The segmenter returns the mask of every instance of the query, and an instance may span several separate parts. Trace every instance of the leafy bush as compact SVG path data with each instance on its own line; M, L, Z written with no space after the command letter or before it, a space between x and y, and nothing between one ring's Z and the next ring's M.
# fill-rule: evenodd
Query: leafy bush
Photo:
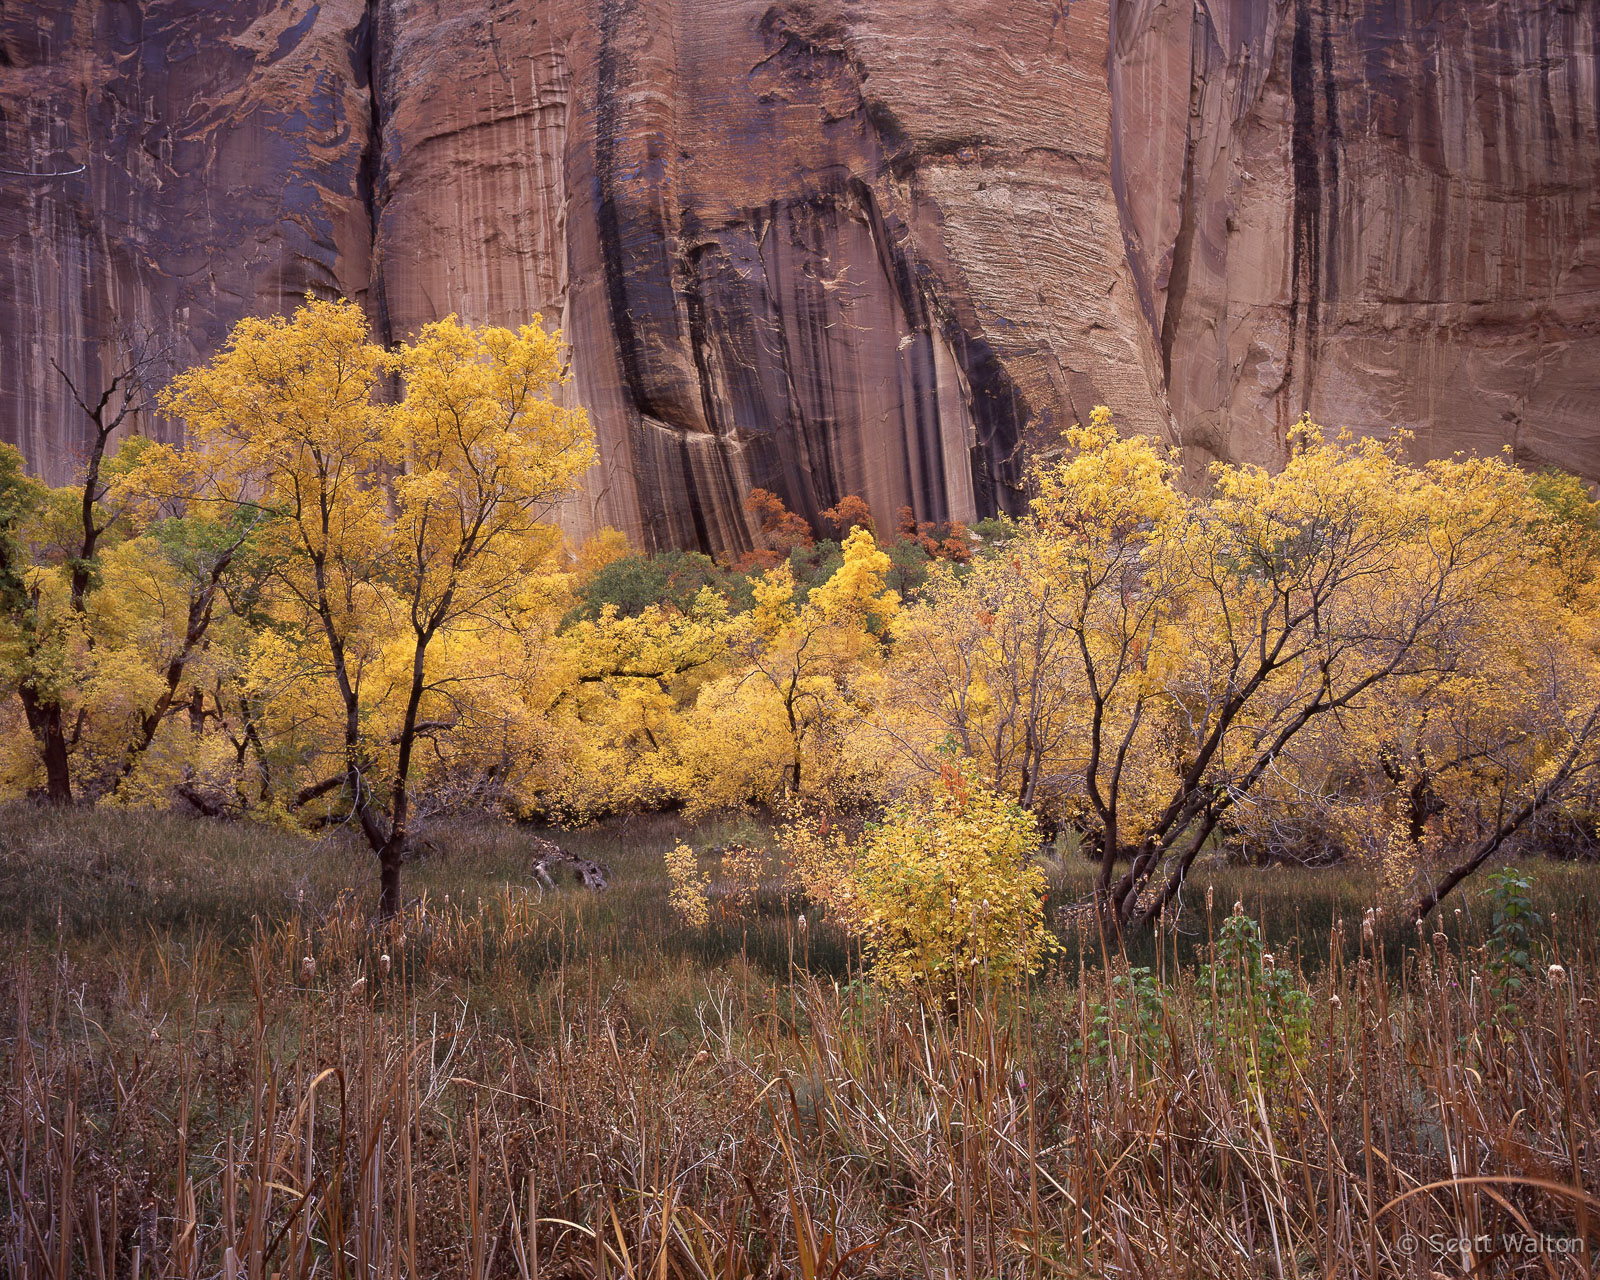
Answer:
M875 977L889 987L947 990L969 971L982 969L988 976L1009 982L1035 970L1057 943L1044 924L1045 873L1029 860L1038 840L1033 817L964 774L947 773L933 797L900 802L863 836L851 877L856 918Z
M1534 884L1533 876L1509 865L1489 875L1481 895L1489 905L1491 931L1485 942L1496 992L1504 1000L1522 990L1535 976L1532 955L1532 931L1543 925L1543 918L1535 908L1531 896Z
M1237 904L1219 932L1216 963L1202 967L1199 982L1214 993L1209 1026L1220 1056L1244 1067L1250 1079L1261 1081L1273 1080L1306 1051L1308 1045L1310 997L1296 982L1292 969L1278 966L1273 955L1265 950L1259 924Z
M573 592L581 602L566 621L599 620L607 605L614 605L621 617L637 617L654 605L669 605L679 613L687 613L701 589L709 586L737 609L748 609L754 600L747 575L720 567L708 557L698 552L672 551L656 555L626 554L593 571Z
M695 852L684 843L680 842L663 856L671 883L670 900L674 912L683 923L692 928L704 928L709 921L709 907L707 893L710 878L700 870Z

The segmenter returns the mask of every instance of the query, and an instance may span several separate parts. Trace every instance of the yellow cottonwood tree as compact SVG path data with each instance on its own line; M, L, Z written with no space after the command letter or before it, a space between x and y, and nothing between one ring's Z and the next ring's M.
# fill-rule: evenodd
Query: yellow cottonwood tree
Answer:
M702 704L712 724L732 718L756 727L758 737L783 744L782 785L792 796L802 792L806 744L832 722L857 714L849 696L850 683L877 663L889 627L901 607L898 594L886 585L891 562L867 530L857 527L844 541L842 563L828 579L802 597L787 561L764 574L755 586L755 607L740 619L732 647L744 670L702 695ZM717 731L708 725L713 747Z
M1381 860L1387 885L1425 915L1445 892L1518 832L1548 817L1562 830L1561 793L1600 766L1593 717L1600 680L1600 647L1594 596L1600 509L1572 480L1528 474L1497 460L1453 459L1423 469L1458 502L1507 512L1492 569L1454 611L1447 626L1434 627L1419 643L1416 668L1314 730L1275 766L1240 826L1245 837L1264 843L1308 827Z
M598 618L578 621L565 631L561 651L564 669L550 713L570 744L550 786L551 807L571 816L585 817L616 810L655 808L692 799L693 784L686 759L690 722L688 715L701 688L722 674L728 653L730 622L726 600L709 588L701 588L683 612L666 605L652 604L635 616L622 615L614 605L606 605Z
M400 906L400 867L410 832L413 759L419 737L448 733L457 723L458 694L473 678L467 664L429 662L434 642L446 634L465 644L475 632L496 626L500 602L557 544L542 522L552 504L572 489L593 459L587 416L556 402L565 374L560 339L535 323L516 330L465 327L452 317L431 325L392 355L372 344L363 312L351 303L310 301L291 316L242 321L213 361L176 379L163 406L186 422L192 448L210 453L215 483L195 500L269 509L281 606L312 644L289 645L306 684L320 677L340 752L334 775L381 865L383 913ZM379 383L392 372L403 387L397 404L378 401Z
M1390 688L1432 664L1435 639L1457 627L1517 567L1506 549L1514 543L1515 504L1497 481L1501 463L1413 468L1400 458L1398 442L1329 440L1308 421L1296 429L1295 454L1273 474L1257 467L1215 467L1212 493L1187 507L1178 535L1164 539L1147 578L1117 585L1098 604L1117 620L1156 597L1169 599L1168 616L1144 638L1118 625L1092 627L1116 669L1136 658L1154 695L1150 731L1158 732L1171 765L1162 785L1139 806L1142 811L1130 840L1113 825L1118 795L1116 766L1108 774L1101 755L1087 764L1087 788L1102 819L1100 893L1107 913L1118 927L1155 917L1176 895L1194 858L1222 819L1263 777L1309 725ZM1036 511L1043 535L1062 539L1069 550L1079 536L1071 501L1058 505L1050 489ZM1090 688L1104 681L1095 639L1080 644ZM1071 485L1071 461L1058 470L1063 496L1088 488L1090 505L1104 504L1091 485ZM1137 744L1132 716L1118 737L1115 759ZM1142 638L1149 647L1146 658L1135 647Z
M1509 626L1501 605L1526 593L1528 580L1562 581L1570 598L1576 542L1551 540L1544 562L1530 534L1529 477L1497 459L1456 459L1414 467L1401 458L1399 441L1329 439L1309 421L1296 428L1292 456L1280 471L1218 465L1205 495L1185 494L1159 444L1117 434L1108 411L1098 408L1089 424L1068 432L1068 455L1035 471L1036 499L1016 538L966 579L935 574L925 600L907 613L879 717L890 738L929 761L939 731L1009 788L1040 777L1063 818L1081 827L1100 864L1096 894L1111 930L1151 921L1175 898L1194 859L1219 827L1248 825L1261 799L1285 787L1347 793L1350 770L1378 771L1384 734L1372 714L1424 689L1482 709L1486 717L1456 748L1475 753L1497 734L1501 749L1528 740L1523 726L1543 717L1540 739L1571 746L1592 732L1582 699L1539 712L1489 655L1551 632L1550 604L1526 600L1527 614L1544 622ZM1312 763L1339 731L1366 721L1372 750L1315 778Z
M1019 539L959 570L947 563L932 565L924 591L896 618L890 659L872 723L879 739L918 776L939 774L952 747L982 770L987 785L1032 810L1046 826L1084 817L1073 765L1084 743L1080 710L1085 691L1075 679L1076 639L1053 618L1063 586L1038 561L1040 547L1036 539Z

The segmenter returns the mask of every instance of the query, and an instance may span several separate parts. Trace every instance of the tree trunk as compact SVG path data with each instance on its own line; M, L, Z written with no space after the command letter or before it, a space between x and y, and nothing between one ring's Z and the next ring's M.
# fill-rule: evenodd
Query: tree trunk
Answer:
M800 730L794 708L795 690L795 681L792 680L784 704L791 735L792 751L792 759L787 771L791 776L790 780L792 787L791 795L798 800L802 778L802 754Z
M31 688L25 685L20 692L29 725L39 747L46 774L46 800L52 805L65 806L72 802L70 767L67 740L62 720L62 709L59 702L41 702Z
M403 841L390 840L380 852L381 886L379 914L382 919L388 920L397 915L401 908L401 864L403 849Z
M70 776L70 768L66 740L61 721L61 710L58 705L50 707L51 713L47 733L42 752L47 781L47 800L53 805L67 806L71 804L73 799Z

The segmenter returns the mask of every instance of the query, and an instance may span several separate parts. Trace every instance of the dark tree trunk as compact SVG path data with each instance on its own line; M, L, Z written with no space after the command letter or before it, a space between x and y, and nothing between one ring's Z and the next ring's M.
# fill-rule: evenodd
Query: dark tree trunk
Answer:
M381 871L380 918L390 919L399 913L401 906L401 866L403 850L402 842L389 840L379 853Z
M70 765L67 740L62 719L62 709L59 702L41 702L30 686L23 686L20 693L28 722L39 748L46 775L46 800L53 805L69 805L72 801Z

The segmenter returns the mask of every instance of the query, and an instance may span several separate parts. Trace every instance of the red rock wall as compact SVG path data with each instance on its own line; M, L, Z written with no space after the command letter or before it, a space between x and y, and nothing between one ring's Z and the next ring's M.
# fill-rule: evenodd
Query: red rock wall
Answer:
M240 315L285 307L309 289L360 297L390 338L446 313L507 324L540 312L574 344L574 395L593 415L603 460L562 518L575 533L614 523L646 545L741 550L751 541L741 496L760 484L808 515L855 491L885 520L904 504L926 519L1019 509L1023 451L1054 448L1061 427L1105 401L1130 425L1181 439L1189 457L1278 458L1285 428L1302 410L1363 431L1414 430L1420 452L1502 448L1600 476L1600 83L1595 0L1482 0L1449 9L1415 0L976 0L958 7L915 0L251 0L117 4L43 0L0 16L0 432L54 478L69 473L81 432L52 361L91 381L120 333L171 333L180 362L204 356Z
M1371 433L1405 428L1426 456L1510 448L1519 460L1600 475L1600 9L1592 0L1232 0L1219 4L1118 0L1111 67L1119 200L1147 331L1160 353L1168 400L1194 455L1272 459L1280 453L1284 429L1301 412Z

